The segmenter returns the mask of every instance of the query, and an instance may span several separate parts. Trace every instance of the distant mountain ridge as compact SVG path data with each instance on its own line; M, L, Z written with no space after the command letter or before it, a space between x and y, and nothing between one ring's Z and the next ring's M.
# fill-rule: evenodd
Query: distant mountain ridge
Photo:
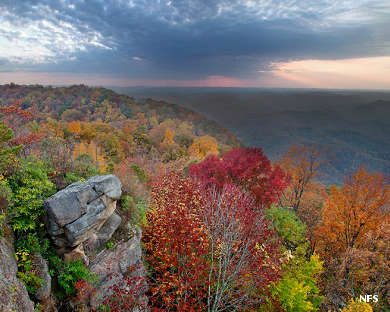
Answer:
M23 85L10 84L6 85L0 85L0 107L8 106L17 101L22 101L22 109L30 108L34 110L36 119L40 121L48 117L59 120L73 121L71 120L90 121L96 120L96 118L110 118L109 114L105 111L98 114L97 111L102 110L106 101L113 111L111 115L120 114L127 118L137 118L137 113L143 113L147 116L152 115L155 111L160 121L172 118L190 122L194 125L197 135L210 135L215 137L220 142L227 145L238 146L243 144L231 132L215 121L209 119L201 114L197 113L190 109L177 105L149 98L137 101L132 97L125 95L121 95L110 89L94 87L90 87L83 85L75 85L67 87L46 87L39 85Z
M129 88L115 90L140 98L147 95L154 98L171 102L196 111L218 122L230 130L247 145L262 147L271 159L276 160L293 144L302 143L313 145L322 150L328 165L322 168L321 180L326 183L342 183L342 176L350 173L360 166L364 166L373 171L379 171L390 175L390 92L294 90L281 90L205 88Z

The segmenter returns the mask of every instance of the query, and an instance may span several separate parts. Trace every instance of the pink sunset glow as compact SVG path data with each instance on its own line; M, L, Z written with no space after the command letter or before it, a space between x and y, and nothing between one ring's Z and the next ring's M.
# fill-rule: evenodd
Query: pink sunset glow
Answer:
M289 82L301 87L318 88L366 89L390 89L390 56L376 57L334 60L308 60L294 61L283 63L273 63L274 70L272 72L275 77L279 77L281 82L284 80L286 85Z
M13 82L20 84L64 85L83 84L99 86L142 86L197 87L268 87L313 88L350 89L390 89L390 56L383 57L376 57L334 60L300 60L287 62L271 63L271 71L258 71L258 77L251 79L238 78L219 75L211 75L204 78L195 80L187 79L182 80L170 79L133 79L117 77L113 75L83 74L60 72L53 73L41 72L0 72L0 84Z
M232 77L221 76L215 75L206 77L205 79L193 80L176 80L172 79L164 80L131 79L114 77L106 75L90 74L60 73L30 72L4 72L0 74L0 84L13 82L19 84L31 84L54 85L60 85L83 84L99 86L119 86L123 87L130 86L167 86L190 87L240 87L255 86L253 80L247 79L240 79Z

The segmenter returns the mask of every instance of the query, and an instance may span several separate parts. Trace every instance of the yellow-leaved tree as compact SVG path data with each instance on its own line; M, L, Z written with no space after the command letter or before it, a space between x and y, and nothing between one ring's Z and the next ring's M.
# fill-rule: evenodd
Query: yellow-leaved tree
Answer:
M348 306L340 310L339 312L372 312L373 310L369 303L362 302L358 300L351 299L351 300L348 305Z
M169 128L166 128L165 131L164 135L164 139L162 143L163 145L167 145L169 146L174 144L174 140L175 132Z
M99 146L92 141L91 143L86 143L82 142L76 145L74 149L72 154L72 158L75 159L80 156L84 154L86 154L90 155L95 162L95 163L98 169L99 167L100 172L104 172L105 171L107 167L107 163L105 159L104 154Z
M188 155L193 157L200 158L200 159L205 157L210 154L214 154L217 155L219 154L218 147L218 142L214 137L206 135L207 136L202 136L194 139L194 141L190 147L188 149Z

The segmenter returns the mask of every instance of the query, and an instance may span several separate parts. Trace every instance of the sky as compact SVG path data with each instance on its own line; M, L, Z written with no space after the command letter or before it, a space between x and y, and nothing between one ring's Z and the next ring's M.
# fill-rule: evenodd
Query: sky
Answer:
M0 84L12 82L23 84L47 84L52 85L79 84L111 86L202 86L225 87L275 87L363 89L390 89L390 0L45 0L0 0Z

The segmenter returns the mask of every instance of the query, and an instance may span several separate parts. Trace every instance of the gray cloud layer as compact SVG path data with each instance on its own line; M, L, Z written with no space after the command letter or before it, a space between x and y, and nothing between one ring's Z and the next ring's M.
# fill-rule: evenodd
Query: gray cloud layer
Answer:
M272 62L299 59L319 58L328 59L390 55L390 3L386 0L172 0L40 0L0 0L0 52L0 71L19 70L65 72L104 73L139 79L201 79L209 75L222 75L243 78L251 78L258 74L258 70L267 70Z

